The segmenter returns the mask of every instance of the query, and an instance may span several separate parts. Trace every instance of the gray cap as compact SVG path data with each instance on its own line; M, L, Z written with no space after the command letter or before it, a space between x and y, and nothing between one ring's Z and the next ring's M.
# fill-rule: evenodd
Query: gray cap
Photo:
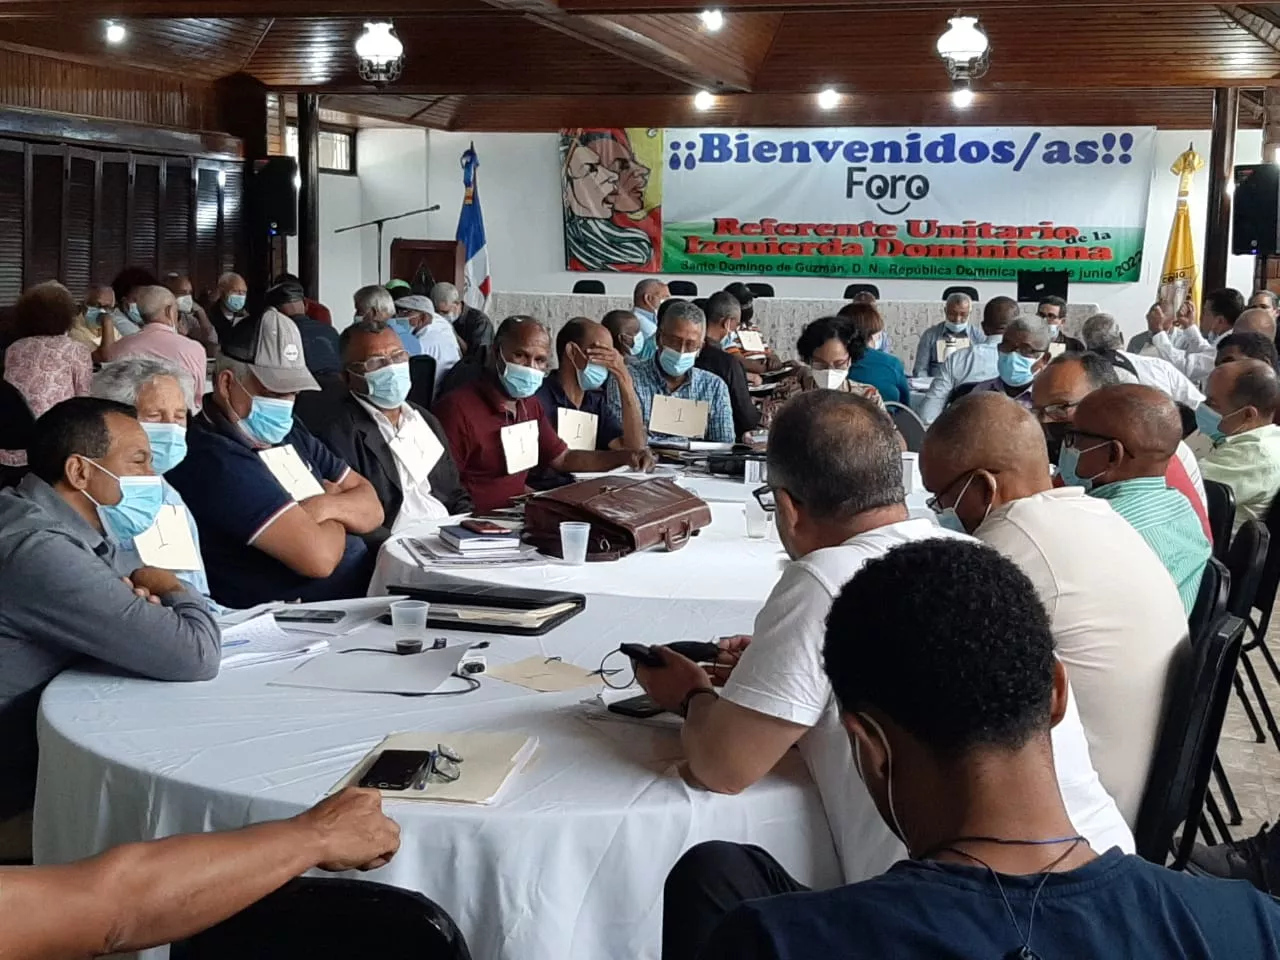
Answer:
M258 320L243 320L233 328L232 334L220 346L226 357L245 363L265 388L273 393L290 394L306 391L318 391L320 387L306 366L304 350L300 332L293 320L269 307Z
M429 314L434 314L434 303L427 297L419 295L411 295L394 300L395 306L399 310L418 312Z

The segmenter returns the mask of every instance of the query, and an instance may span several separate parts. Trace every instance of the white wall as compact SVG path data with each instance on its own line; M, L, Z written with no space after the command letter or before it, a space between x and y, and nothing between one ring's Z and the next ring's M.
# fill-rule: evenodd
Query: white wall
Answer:
M320 270L319 301L330 308L336 326L340 329L348 324L352 315L352 294L369 281L365 279L377 271L372 261L375 246L360 230L335 235L335 229L363 222L361 196L363 187L359 178L335 174L321 174L319 197L320 241ZM297 273L297 238L288 238L288 258L291 272Z
M361 130L358 136L357 161L361 188L362 222L428 207L428 156L427 131L423 129L390 129L373 128ZM421 214L387 223L384 228L382 259L384 281L390 278L390 249L394 238L425 239L430 237L427 216ZM366 244L366 259L372 259L372 266L365 283L377 283L377 227L367 227L363 232Z

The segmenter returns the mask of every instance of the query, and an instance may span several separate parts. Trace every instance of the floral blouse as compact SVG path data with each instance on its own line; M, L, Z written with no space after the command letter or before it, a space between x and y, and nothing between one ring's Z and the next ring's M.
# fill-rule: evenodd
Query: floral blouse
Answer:
M91 349L66 335L25 337L15 342L4 352L4 378L23 395L34 416L38 417L63 400L76 396L88 396L92 374ZM0 465L23 466L27 461L25 451L0 450Z
M800 393L820 389L807 367L797 367L797 372L782 379L772 393L763 403L762 410L761 429L768 429L775 415L785 402ZM885 410L884 402L877 388L868 384L847 379L841 384L840 392L857 394L872 402L881 410Z

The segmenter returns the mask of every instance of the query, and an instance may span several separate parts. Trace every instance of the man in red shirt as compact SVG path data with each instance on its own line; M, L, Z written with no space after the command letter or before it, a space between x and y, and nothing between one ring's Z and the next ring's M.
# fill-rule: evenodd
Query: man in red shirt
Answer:
M506 319L499 328L482 377L448 392L432 408L444 430L460 474L478 512L508 505L512 499L527 492L526 479L531 468L544 467L566 473L607 471L623 465L646 471L654 464L649 450L570 450L556 432L535 395L546 375L551 348L550 336L536 319L518 316Z

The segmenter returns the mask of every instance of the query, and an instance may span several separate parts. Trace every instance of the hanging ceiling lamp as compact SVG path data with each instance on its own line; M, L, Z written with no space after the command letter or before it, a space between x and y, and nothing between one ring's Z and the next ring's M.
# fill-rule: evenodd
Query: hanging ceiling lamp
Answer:
M364 31L356 41L355 49L359 59L359 75L362 80L380 87L399 79L404 65L403 44L394 32L394 27L390 20L364 23Z
M937 52L944 62L949 76L953 81L967 81L984 76L989 66L990 43L987 36L980 25L977 17L957 16L949 19L949 28L937 41Z

